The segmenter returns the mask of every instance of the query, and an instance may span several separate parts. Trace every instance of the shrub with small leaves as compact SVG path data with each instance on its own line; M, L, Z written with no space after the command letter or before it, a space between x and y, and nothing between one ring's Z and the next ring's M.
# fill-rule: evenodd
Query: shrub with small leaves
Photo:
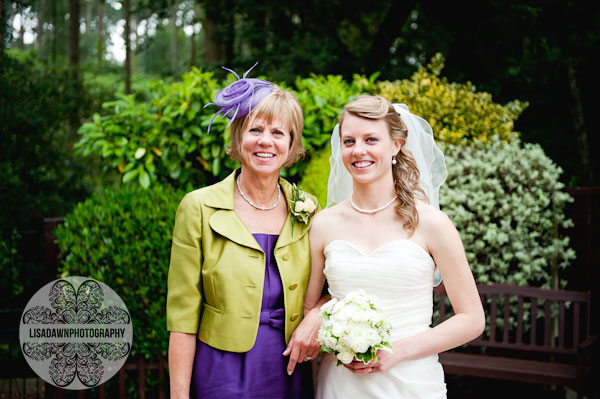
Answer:
M440 205L457 227L464 244L468 260L478 283L501 283L538 286L550 288L553 275L557 276L559 270L565 268L576 255L569 247L569 238L562 234L564 228L572 227L572 222L565 218L564 206L573 199L564 190L564 185L559 180L561 169L547 157L539 145L519 142L504 143L495 136L487 145L461 146L445 145L448 179L440 190Z
M55 232L63 258L60 270L62 276L81 276L94 278L110 286L124 301L132 316L134 334L133 355L140 354L153 359L159 354L166 354L168 338L165 317L166 284L175 211L183 193L168 187L155 184L147 190L135 185L116 190L107 190L79 204L66 216L64 225L58 227Z

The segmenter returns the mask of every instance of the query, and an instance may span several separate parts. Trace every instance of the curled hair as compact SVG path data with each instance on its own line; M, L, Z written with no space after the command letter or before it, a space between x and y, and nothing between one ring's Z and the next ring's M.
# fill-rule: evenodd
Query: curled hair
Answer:
M389 132L392 139L399 139L401 143L401 149L395 157L397 163L392 165L392 172L394 180L394 189L399 202L395 209L398 214L407 221L402 225L412 236L418 224L419 219L416 207L416 196L428 203L428 199L424 191L419 185L420 174L415 161L410 151L404 149L408 133L408 129L390 102L381 96L361 96L345 106L339 123L341 133L345 115L350 114L367 119L384 120L389 128Z
M302 131L304 123L302 109L295 95L276 86L272 93L263 99L252 111L250 116L246 116L240 119L234 120L231 126L231 144L227 149L227 153L231 159L242 162L241 146L243 134L250 125L258 118L262 118L268 123L272 123L273 119L278 119L289 132L291 136L290 145L290 151L287 159L283 167L289 167L304 156L305 150L302 144Z

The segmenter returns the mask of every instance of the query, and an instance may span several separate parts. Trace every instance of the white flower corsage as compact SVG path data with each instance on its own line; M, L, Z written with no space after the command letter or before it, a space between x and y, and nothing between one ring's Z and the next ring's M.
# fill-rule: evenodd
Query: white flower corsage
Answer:
M290 201L290 210L293 216L292 221L292 234L293 236L294 222L296 219L304 224L308 224L310 218L314 213L317 207L314 201L306 195L306 193L300 187L293 183L292 192L292 197Z

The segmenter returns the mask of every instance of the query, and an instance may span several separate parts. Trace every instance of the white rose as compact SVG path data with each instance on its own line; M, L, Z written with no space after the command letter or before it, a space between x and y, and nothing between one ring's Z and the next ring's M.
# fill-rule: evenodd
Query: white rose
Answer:
M331 330L333 335L339 337L340 337L346 332L347 328L347 323L343 321L339 321L339 322L334 323Z
M305 202L303 201L296 201L295 206L295 212L299 212L298 213L306 210L305 207Z
M354 352L358 353L362 353L366 352L371 344L370 336L371 337L370 331L372 331L368 326L362 323L350 323L348 328L349 333L345 336L344 343L350 347Z
M304 210L309 213L309 214L314 212L316 208L316 204L309 198L305 198L307 199L304 202Z
M338 302L336 298L333 298L327 302L323 305L320 308L322 312L325 312L330 315L331 314L336 303Z
M343 364L347 364L351 363L354 358L354 353L350 352L342 352L337 354L337 359L341 361Z

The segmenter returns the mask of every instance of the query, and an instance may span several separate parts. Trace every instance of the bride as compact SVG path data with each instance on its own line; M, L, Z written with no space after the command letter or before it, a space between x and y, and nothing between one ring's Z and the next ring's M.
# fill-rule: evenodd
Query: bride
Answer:
M446 398L443 370L437 354L465 343L477 337L483 331L485 318L473 276L470 270L459 234L449 218L438 209L437 198L439 187L445 178L446 172L442 152L435 146L430 126L422 119L412 114L403 105L393 104L381 96L362 96L346 105L332 137L332 167L328 187L328 203L338 203L314 216L310 233L312 269L305 301L305 319L297 329L284 354L291 354L288 372L292 372L296 362L309 360L317 355L319 347L315 340L320 323L319 307L330 298L320 296L326 278L330 295L339 299L351 291L362 288L370 295L376 296L389 317L393 327L391 339L393 352L378 351L378 362L355 361L343 367L336 366L336 358L325 353L318 372L316 398ZM451 318L431 329L433 290L436 269L441 274L455 313Z

